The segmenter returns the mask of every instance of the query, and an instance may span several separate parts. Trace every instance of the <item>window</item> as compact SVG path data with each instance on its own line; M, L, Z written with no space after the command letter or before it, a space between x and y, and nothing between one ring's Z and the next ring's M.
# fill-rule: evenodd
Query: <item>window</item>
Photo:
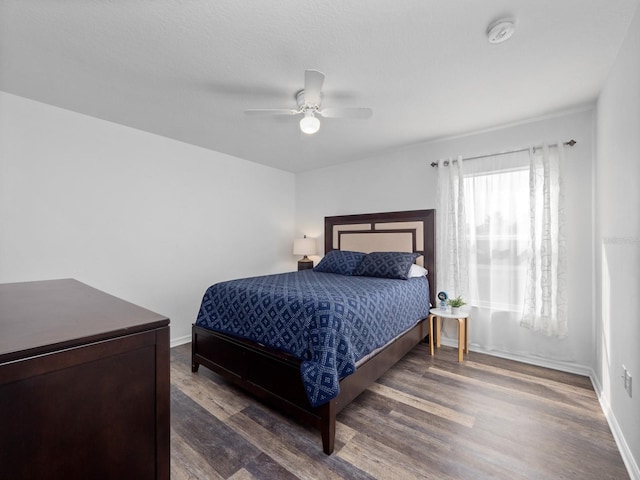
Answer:
M567 334L566 265L563 231L563 205L561 172L564 155L563 147L551 149L546 146L538 149L486 157L463 163L461 158L438 169L437 260L438 289L455 296L462 295L474 309L473 316L483 318L489 329L494 325L521 325L548 335L561 337ZM486 331L489 338L494 334Z
M529 171L521 168L516 170L471 174L464 177L466 224L469 246L469 304L477 306L501 310L521 312L524 301L525 284L529 238Z

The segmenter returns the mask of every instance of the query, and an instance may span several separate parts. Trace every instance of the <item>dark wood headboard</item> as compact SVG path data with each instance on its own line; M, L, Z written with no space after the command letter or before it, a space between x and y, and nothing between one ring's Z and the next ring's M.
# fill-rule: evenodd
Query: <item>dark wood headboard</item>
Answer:
M430 291L430 300L433 306L437 304L435 298L437 291L436 283L435 240L435 209L349 215L325 217L325 253L338 249L352 250L368 252L373 251L399 251L416 252L423 255L423 265L428 271L428 276Z

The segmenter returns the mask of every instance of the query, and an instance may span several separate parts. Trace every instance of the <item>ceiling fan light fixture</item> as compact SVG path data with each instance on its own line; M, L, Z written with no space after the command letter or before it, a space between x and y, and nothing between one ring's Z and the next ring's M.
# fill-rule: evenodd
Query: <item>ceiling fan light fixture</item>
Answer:
M318 118L314 116L313 110L306 110L305 115L300 121L300 128L303 133L308 134L315 134L319 130L320 126L320 122Z
M373 111L369 108L356 107L345 107L321 108L323 98L322 87L324 80L324 74L316 70L305 70L305 78L304 89L297 92L295 96L297 105L297 109L278 108L280 109L259 109L245 110L246 114L258 116L267 115L303 115L303 117L299 122L300 131L308 135L316 134L320 128L321 121L318 117L329 118L336 118L340 117L356 119L370 119Z

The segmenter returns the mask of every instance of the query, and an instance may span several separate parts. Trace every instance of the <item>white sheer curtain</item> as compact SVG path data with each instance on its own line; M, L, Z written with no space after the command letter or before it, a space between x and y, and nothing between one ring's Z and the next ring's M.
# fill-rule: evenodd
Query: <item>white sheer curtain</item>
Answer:
M471 341L486 350L496 349L525 354L538 353L546 355L544 341L534 331L557 337L566 336L566 295L564 291L564 255L560 167L563 147L560 141L560 148L553 147L493 156L466 161L458 159L438 168L437 243L438 290L444 290L451 296L462 295L472 308L472 328ZM445 335L454 337L455 329L450 326L444 329Z
M463 162L460 157L457 161L450 160L447 167L439 170L438 186L437 225L436 231L438 236L437 241L438 254L436 259L438 275L437 283L440 290L447 291L451 298L459 295L468 299L469 287L469 256L468 229L466 223L466 212L463 170Z
M536 154L530 149L529 191L530 201L530 235L527 268L527 282L522 325L544 334L562 337L567 336L566 258L566 242L564 228L564 199L561 170L564 159L564 149L561 141L552 155L547 145L543 146L541 155Z

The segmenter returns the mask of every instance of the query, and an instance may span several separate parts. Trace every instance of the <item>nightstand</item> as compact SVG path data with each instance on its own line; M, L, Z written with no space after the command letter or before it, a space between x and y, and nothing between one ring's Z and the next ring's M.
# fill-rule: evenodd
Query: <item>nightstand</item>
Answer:
M430 347L430 354L434 356L434 336L435 336L435 346L440 348L441 342L440 338L441 334L441 318L454 319L458 321L458 361L463 362L463 353L469 354L469 322L470 314L468 310L464 310L457 314L453 314L446 310L438 308L431 308L429 317ZM435 335L433 334L433 322L435 318L436 328Z
M298 271L307 270L313 269L314 265L312 260L304 261L305 260L301 260L299 261L298 262Z

